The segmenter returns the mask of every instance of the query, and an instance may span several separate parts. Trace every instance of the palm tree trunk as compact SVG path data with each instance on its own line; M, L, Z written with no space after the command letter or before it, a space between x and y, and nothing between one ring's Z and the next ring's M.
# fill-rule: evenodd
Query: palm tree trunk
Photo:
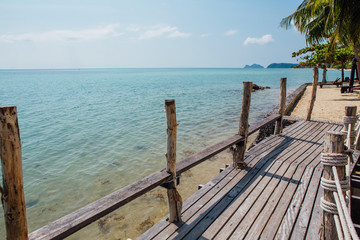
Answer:
M341 72L342 82L344 82L344 71L345 65L344 67L344 62L342 62L341 67Z
M323 72L322 83L326 83L327 81L326 82L326 77L327 69L325 65L323 68Z
M360 76L360 63L359 52L356 46L355 45L354 43L353 45L353 49L355 56L355 57L358 61L357 62L357 76L359 76L360 78L359 74Z

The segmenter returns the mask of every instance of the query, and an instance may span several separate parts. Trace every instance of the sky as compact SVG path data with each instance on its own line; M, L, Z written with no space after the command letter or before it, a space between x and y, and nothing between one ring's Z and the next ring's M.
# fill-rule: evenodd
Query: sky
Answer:
M291 53L306 46L304 37L293 28L287 30L280 27L280 20L295 11L302 0L169 0L37 0L0 0L0 69L43 69L66 68L175 68L200 67L239 68L256 63L265 67L274 62L297 62L291 58Z

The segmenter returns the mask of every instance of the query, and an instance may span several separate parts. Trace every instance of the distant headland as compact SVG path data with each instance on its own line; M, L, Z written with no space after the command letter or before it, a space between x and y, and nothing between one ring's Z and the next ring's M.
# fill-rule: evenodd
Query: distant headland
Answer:
M271 63L271 64L266 67L269 68L293 68L299 64L289 63ZM245 65L244 69L245 68L255 68L259 69L260 68L265 68L261 65L257 64L254 64L250 65Z

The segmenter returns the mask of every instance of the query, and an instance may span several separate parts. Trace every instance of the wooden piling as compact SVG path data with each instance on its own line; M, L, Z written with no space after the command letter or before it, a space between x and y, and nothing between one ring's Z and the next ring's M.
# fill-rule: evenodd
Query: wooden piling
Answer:
M355 117L356 119L357 110L357 106L346 106L345 109L345 117ZM353 134L350 134L350 142L348 147L353 146L353 145L355 141L355 137L357 137ZM345 132L347 134L349 130L349 124L344 124L344 128L343 132ZM355 123L351 123L350 126L350 133L354 131L355 129Z
M167 121L167 151L166 155L167 161L167 172L171 174L173 181L169 182L167 191L169 206L169 222L176 222L181 220L182 199L176 188L176 146L177 124L176 119L175 100L165 100L165 105Z
M344 144L345 134L338 132L330 131L325 134L324 153L344 153ZM323 229L324 239L337 239L337 235L336 230L333 214L328 212L324 211L323 218ZM324 172L323 173L323 178L327 180L334 180L332 172L332 166L328 165L323 165ZM324 200L329 202L335 204L335 202L332 191L324 189ZM339 179L342 180L346 178L345 173L345 167L337 167L338 169Z
M21 149L21 142L17 114L17 109L14 105L10 107L0 107L0 148L3 183L1 198L1 201L3 205L4 211L6 230L6 236L7 240L23 240L28 239L28 235L26 215L26 206L23 185L22 160Z
M318 82L318 69L319 68L315 67L313 69L313 79L312 90L312 94L310 102L306 119L306 121L310 121L312 112L316 98L316 94Z
M280 81L280 99L279 114L281 115L280 119L276 121L275 128L275 134L277 135L281 134L283 126L282 124L286 101L286 78L281 78Z
M248 122L250 106L251 99L252 83L253 82L243 82L243 96L241 113L240 117L239 130L238 134L244 137L244 141L242 141L235 146L234 151L233 160L233 164L235 168L242 168L246 167L246 163L243 161L246 148L247 139L248 133L248 129L249 125Z

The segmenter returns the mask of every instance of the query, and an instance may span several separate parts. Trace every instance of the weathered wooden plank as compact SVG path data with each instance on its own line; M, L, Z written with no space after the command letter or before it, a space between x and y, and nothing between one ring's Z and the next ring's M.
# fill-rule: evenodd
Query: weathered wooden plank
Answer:
M186 227L189 228L201 220L200 216L204 216L204 211L208 211L217 205L215 203L224 195L227 193L231 196L236 195L247 182L251 180L251 177L255 175L257 171L261 171L261 165L265 164L267 161L267 159L263 157L267 156L270 158L269 153L267 153L260 155L257 161L262 158L262 162L257 163L247 174L243 170L238 177L239 178L235 178L230 182L233 184L227 184L225 188L221 190L223 192L214 196L209 196L212 197L208 202L203 202L199 205L194 206L191 208L196 209L202 208L202 210L194 212L195 214L189 216L189 220L187 220L187 212L183 214L183 219L186 224ZM176 234L180 234L178 233L185 230L180 229L176 226L172 225L163 232L156 237L156 239L164 239L171 234L176 231ZM247 179L241 183L243 185L236 185L238 182L245 174ZM274 155L278 153L273 150L270 153L270 154ZM285 142L291 141L291 138L285 138ZM285 147L276 149L281 152L281 151L286 148ZM177 236L177 238L181 238L181 236ZM232 189L235 185L236 188ZM195 219L196 222L192 221ZM190 226L191 222L193 224ZM172 238L176 236L171 236ZM310 129L305 131L309 131ZM284 139L283 137L280 139Z
M304 239L321 239L322 233L322 228L323 212L320 206L320 199L323 195L323 188L319 187L316 197L315 203L310 215L310 219L309 223L307 227L306 235ZM294 238L294 240L299 240L295 238Z
M278 202L284 192L290 181L293 174L292 168L294 171L299 163L306 165L312 160L308 157L320 146L317 143L323 142L322 136L321 132L331 129L329 125L325 125L317 132L313 132L314 139L305 146L307 147L302 147L303 151L308 150L304 153L300 150L296 157L295 155L296 160L292 164L291 169L287 171L283 177L283 179L276 188L269 199L266 204L258 215L263 217L257 218L251 227L247 235L248 238L253 239L259 238L261 231L264 227L268 221ZM310 143L314 142L315 144Z
M205 216L205 220L210 220L208 221L202 221L196 225L196 229L190 233L195 235L201 229L206 229L207 226L212 223L213 219L219 215L222 211L222 210L226 208L235 197L241 193L240 197L245 196L247 192L251 192L251 189L255 186L254 182L258 180L253 180L246 176L237 186L236 192L234 189L221 200L216 206L213 211L210 212L207 216L203 215L201 216ZM275 153L271 156L267 155L263 160L267 160L267 165L266 163L265 168L261 169L261 172L266 172L266 168L274 162L268 160L280 155L282 151ZM179 234L177 237L181 238L183 237L181 234L185 234L187 232L185 230L179 229L176 234ZM194 227L194 221L190 225L188 221L186 228ZM197 237L193 235L187 235L186 238L190 239ZM201 219L196 216L195 221L197 222ZM274 163L276 169L279 162ZM247 185L251 179L251 186L247 186ZM248 174L250 177L250 172ZM246 190L244 188L246 185ZM256 176L259 177L259 175ZM241 192L244 191L245 190L245 192ZM213 224L216 225L218 224Z
M187 212L187 210L191 205L192 208L198 209L198 207L192 205L196 203L200 207L206 203L207 199L214 195L219 191L220 187L212 185L213 187L210 192L204 192L207 188L205 184L205 187L198 191L185 202L183 207L184 209L183 214L183 218L188 219L185 217L194 215L193 211ZM250 166L255 164L254 160L256 156L256 154L260 155L267 151L268 152L273 150L277 144L284 140L272 135L263 140L262 142L254 147L248 152L245 155L246 159L245 160ZM151 239L156 236L164 229L168 227L167 232L175 231L175 230L182 225L177 224L169 226L170 224L164 219L150 229L145 233L138 238L141 239ZM290 137L297 134L297 132L301 130L306 123L304 122L298 122L284 129L284 134L288 134L289 138ZM219 179L219 181L224 181L223 179ZM200 202L196 201L201 198ZM161 240L161 236L165 235L159 235ZM234 178L231 175L230 178ZM216 193L214 189L217 189ZM202 197L206 194L206 197ZM229 170L227 168L225 171Z
M257 230L261 229L258 225L264 224L264 220L270 215L273 208L274 208L275 204L284 192L284 190L292 181L291 177L294 173L295 170L298 171L297 167L301 162L304 166L309 163L308 156L313 150L312 150L316 145L310 144L315 140L310 140L309 142L301 141L301 145L298 145L297 152L291 151L288 152L288 156L283 156L282 161L286 161L285 163L272 179L268 186L261 193L261 195L256 201L249 211L244 214L243 218L239 219L236 218L235 215L240 215L236 212L233 217L234 219L234 223L239 220L243 220L231 236L231 239L240 239L244 237L249 229L252 225L255 220L257 221L252 228L254 231L250 231L249 236L250 239L259 237L254 235L260 234L261 231L256 231ZM321 139L318 136L318 134L323 128L314 131L312 137L314 138L318 138L317 141ZM246 216L254 216L247 219ZM263 216L260 218L256 218L255 216ZM267 199L271 196L270 200L268 202ZM267 175L271 175L270 171ZM265 210L271 211L267 213ZM282 178L286 181L281 181ZM271 193L267 193L268 190ZM265 203L267 205L264 207ZM228 224L231 222L229 220ZM305 151L305 154L302 152Z
M256 186L257 182L258 184L262 178L261 177L252 182L253 186L249 186L247 190L239 195L235 202L231 203L231 206L228 207L225 212L222 213L211 225L203 234L202 236L206 237L207 238L213 238L215 234L219 231L221 227L228 219L234 217L234 219L237 217L233 215L239 214L243 214L242 213L241 211L237 212L236 211L240 206L247 196L251 193L252 189ZM228 222L225 227L220 231L223 233L219 233L218 238L219 239L223 238L227 238L229 234L236 225L234 226L229 226L233 224ZM272 176L272 173L268 175L268 173L264 173L267 172L275 172L275 168L270 168L270 171L268 168L262 175L265 176ZM282 154L279 156L279 160L282 157L286 157L286 155ZM262 184L266 185L266 181L262 180ZM306 132L301 133L306 135ZM236 219L233 223L236 224ZM287 167L283 167L284 170Z
M286 211L289 206L291 200L297 187L297 184L292 184L287 187L286 192L280 200L276 208L270 218L267 225L263 231L261 235L263 237L267 239L274 239L277 233L277 231ZM305 165L301 164L302 168L301 169L300 167L298 172L297 170L292 179L295 181L299 182L303 173L304 166ZM313 161L312 164L319 164L319 155L321 151L320 150L316 152L309 156L309 158L318 159L317 161ZM311 167L310 163L308 167Z
M306 195L304 196L304 200L301 206L300 207L300 211L293 228L291 235L291 239L297 240L300 239L304 239L306 234L310 219L313 208L314 208L315 202L320 184L320 180L322 173L322 171L321 167L317 167L314 171L314 175L311 180L311 182L307 191Z
M49 239L62 239L77 231L118 208L165 182L170 178L170 174L163 169L139 181L112 193L90 204L43 227L33 232L29 236L29 238L38 240Z

